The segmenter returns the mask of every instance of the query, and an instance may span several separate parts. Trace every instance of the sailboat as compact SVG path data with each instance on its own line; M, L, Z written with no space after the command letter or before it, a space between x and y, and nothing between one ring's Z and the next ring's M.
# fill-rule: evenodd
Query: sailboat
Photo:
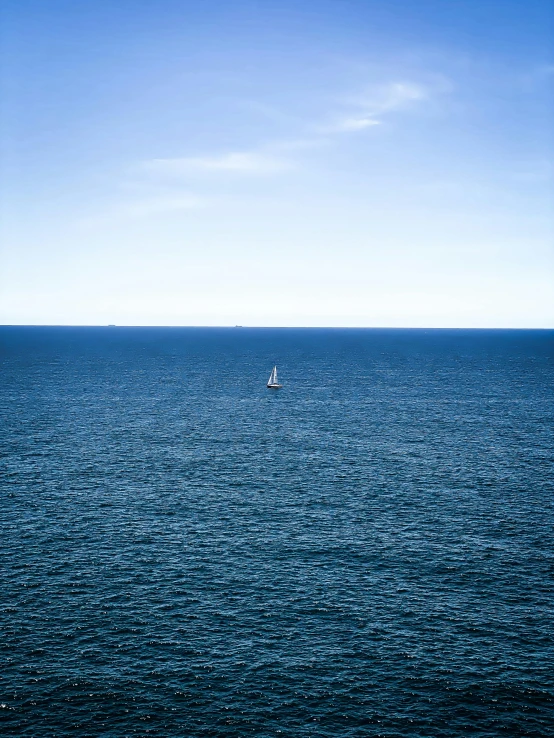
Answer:
M269 378L267 385L267 388L276 389L278 389L282 387L282 385L278 383L277 371L277 367L275 366L274 366Z

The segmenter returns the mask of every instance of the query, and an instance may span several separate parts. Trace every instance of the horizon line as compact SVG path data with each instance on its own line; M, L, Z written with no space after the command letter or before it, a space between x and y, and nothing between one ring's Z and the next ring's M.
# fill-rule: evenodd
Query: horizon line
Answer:
M489 331L493 330L502 331L553 331L554 327L544 327L528 326L524 327L506 326L401 326L380 325L370 326L354 326L350 325L336 326L306 325L299 326L293 325L271 326L262 325L226 324L217 325L213 324L207 325L194 324L180 325L170 325L158 324L154 325L142 324L74 324L67 323L40 324L28 323L5 324L1 323L0 328L138 328L211 329L239 329L288 330L424 330L460 330Z

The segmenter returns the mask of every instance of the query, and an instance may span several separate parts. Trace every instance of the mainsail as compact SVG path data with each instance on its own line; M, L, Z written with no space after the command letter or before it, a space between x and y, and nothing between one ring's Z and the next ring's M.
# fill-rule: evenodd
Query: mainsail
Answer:
M273 389L279 389L283 386L278 383L277 367L275 365L272 370L269 378L267 383L267 387Z

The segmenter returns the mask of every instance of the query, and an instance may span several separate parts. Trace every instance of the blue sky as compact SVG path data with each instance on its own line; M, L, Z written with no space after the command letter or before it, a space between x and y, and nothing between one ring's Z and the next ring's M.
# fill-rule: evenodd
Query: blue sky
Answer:
M310 2L188 2L4 0L0 20L2 29L0 138L2 163L0 322L13 324L254 325L552 327L554 323L553 103L554 64L551 3L537 0L460 1L342 0Z

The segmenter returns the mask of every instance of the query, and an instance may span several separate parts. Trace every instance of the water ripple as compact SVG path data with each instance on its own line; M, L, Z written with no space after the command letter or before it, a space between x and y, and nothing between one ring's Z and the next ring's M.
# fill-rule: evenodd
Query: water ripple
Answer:
M4 736L330 736L431 737L554 736L553 640L554 586L552 448L552 332L91 329L2 328L2 557L0 718ZM276 359L286 388L277 394L265 391L266 375Z

